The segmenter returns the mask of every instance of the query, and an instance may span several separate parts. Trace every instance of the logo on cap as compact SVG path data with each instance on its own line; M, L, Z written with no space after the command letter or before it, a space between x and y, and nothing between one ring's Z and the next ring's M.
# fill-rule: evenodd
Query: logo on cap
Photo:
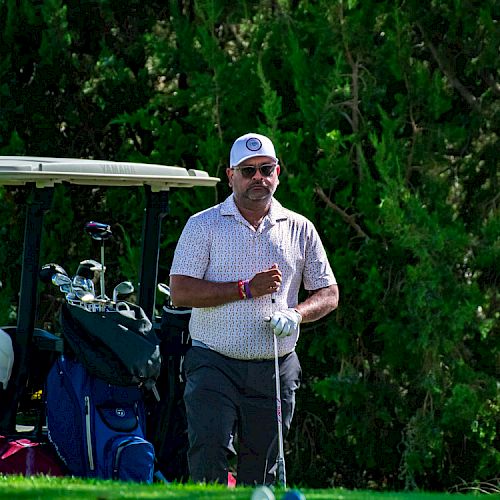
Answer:
M251 138L246 141L246 147L251 151L257 151L262 148L262 144L260 140L256 138Z

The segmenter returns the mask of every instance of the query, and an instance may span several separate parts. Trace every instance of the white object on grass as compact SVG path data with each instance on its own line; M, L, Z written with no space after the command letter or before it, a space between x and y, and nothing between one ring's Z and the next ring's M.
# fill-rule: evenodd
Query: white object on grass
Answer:
M252 500L275 500L275 498L274 494L270 488L266 486L260 486L255 488L252 494L251 499Z
M14 354L12 342L11 338L4 330L0 329L0 381L3 385L3 389L6 389L12 373L12 369L14 362Z

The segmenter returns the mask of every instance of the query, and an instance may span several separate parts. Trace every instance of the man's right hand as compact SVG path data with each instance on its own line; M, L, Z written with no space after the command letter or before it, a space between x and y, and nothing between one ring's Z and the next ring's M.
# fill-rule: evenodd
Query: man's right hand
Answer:
M287 337L293 334L297 334L299 330L299 326L302 320L302 315L295 309L290 308L283 310L275 311L270 319L270 323L274 334L279 338Z
M276 263L270 269L257 273L249 282L252 297L257 297L276 293L280 288L282 280L282 275Z

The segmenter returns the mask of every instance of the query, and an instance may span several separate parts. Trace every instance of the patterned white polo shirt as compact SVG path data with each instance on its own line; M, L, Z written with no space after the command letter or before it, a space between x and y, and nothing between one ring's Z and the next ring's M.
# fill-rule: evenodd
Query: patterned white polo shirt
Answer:
M256 273L267 270L276 262L282 273L282 284L275 298L275 304L271 304L271 295L232 302L215 307L193 308L190 324L190 332L193 339L226 356L239 359L272 359L274 355L272 330L265 318L270 316L273 311L297 306L299 289L302 283L306 290L315 290L337 283L315 227L308 219L283 207L276 199L272 199L271 208L257 230L241 215L231 194L224 202L192 216L188 221L179 239L169 275L183 275L215 282L236 282L241 279L251 279ZM280 357L295 350L298 336L291 336L278 340Z

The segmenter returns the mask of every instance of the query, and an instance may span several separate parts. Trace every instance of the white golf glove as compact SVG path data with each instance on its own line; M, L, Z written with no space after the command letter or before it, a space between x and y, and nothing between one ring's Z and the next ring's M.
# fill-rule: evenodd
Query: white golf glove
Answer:
M274 312L271 318L270 323L274 333L279 338L283 338L298 333L300 324L302 320L301 314L296 310L292 308L287 309Z

